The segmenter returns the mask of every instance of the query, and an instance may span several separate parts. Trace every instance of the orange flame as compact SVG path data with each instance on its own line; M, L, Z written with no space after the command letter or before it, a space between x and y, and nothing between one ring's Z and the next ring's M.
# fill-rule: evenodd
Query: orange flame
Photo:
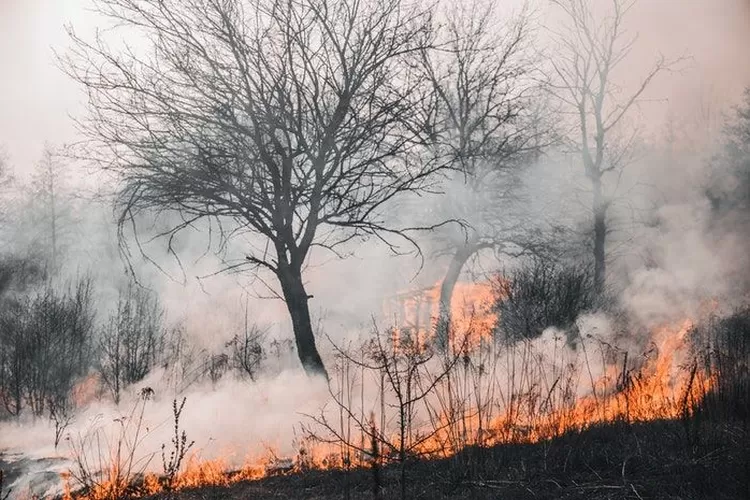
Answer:
M475 283L459 282L454 285L450 308L450 330L462 333L450 337L450 347L474 350L483 341L491 338L497 322L497 316L493 309L496 299L492 284L488 282ZM398 338L407 331L414 337L418 344L424 345L434 337L440 310L441 283L439 282L432 287L416 291L400 293L384 304L384 316L397 325L393 330L394 345L398 345Z
M713 381L694 364L690 364L688 334L694 324L688 318L674 325L663 325L651 331L651 348L629 360L627 353L600 346L598 370L593 367L592 340L582 340L578 348L578 363L564 359L548 360L534 349L532 342L522 343L512 352L495 352L499 347L491 341L497 322L492 286L487 283L458 283L451 304L452 331L466 334L466 340L451 339L452 345L462 345L466 352L466 361L457 368L462 374L448 376L436 385L432 412L427 409L430 438L422 440L415 451L424 456L451 456L467 445L491 446L505 443L538 442L598 424L619 421L635 422L677 418L692 411L711 387ZM264 456L249 458L242 467L233 470L225 459L203 460L197 454L191 455L171 486L178 490L206 486L226 486L240 481L255 480L271 475L315 469L369 467L371 458L361 451L369 448L364 442L357 446L306 441L300 445L296 460L278 459L271 449ZM439 312L440 286L400 296L387 305L385 313L394 315L399 327L392 331L393 346L398 346L406 332L421 345L426 345L434 334L435 319ZM108 491L124 485L107 484L84 495L71 493L68 474L65 478L65 498L106 499ZM144 476L139 494L151 495L164 490L164 482L154 474ZM505 388L490 389L487 380L502 368L508 371ZM516 358L523 360L528 373L515 373ZM118 481L119 475L113 470L109 483ZM456 398L461 389L470 391Z

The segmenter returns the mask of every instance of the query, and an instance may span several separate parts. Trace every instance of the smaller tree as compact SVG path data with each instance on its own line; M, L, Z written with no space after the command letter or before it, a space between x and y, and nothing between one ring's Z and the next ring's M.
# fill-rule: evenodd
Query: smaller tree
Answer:
M26 331L25 324L28 319L27 308L28 298L18 299L3 304L2 313L0 321L0 398L8 415L19 417L24 407L27 386L29 378L29 369L33 351L30 340L25 335Z
M143 379L158 362L164 349L165 333L162 323L163 311L157 298L141 287L131 282L120 293L116 311L111 315L101 334L99 348L99 372L104 384L110 392L116 404L119 404L121 393L127 386Z
M721 153L714 161L714 167L707 190L707 194L715 211L720 214L739 210L744 213L750 213L750 86L745 90L743 102L737 106L725 125L723 147Z
M725 239L727 234L731 234L733 238L739 237L746 246L750 241L750 178L750 86L745 90L743 101L728 118L723 131L723 143L719 154L713 159L706 189L706 195L712 206L712 218L709 230L715 233L717 241ZM750 258L746 252L734 255L731 264L738 272L733 273L736 279L734 284L738 289L740 295L750 289L750 276L744 271L750 264Z
M73 218L72 198L66 187L66 165L58 151L49 143L45 143L41 158L36 166L29 191L29 204L32 223L39 233L35 235L36 244L45 249L45 255L52 273L58 272L66 240L69 239Z
M15 180L13 174L7 154L1 146L0 149L0 198L3 202L3 206L0 206L3 216L5 213L5 206L4 206L6 196L9 188ZM4 221L4 219L0 219L0 221Z
M338 350L337 365L339 387L329 386L330 393L339 413L337 421L332 420L323 409L318 416L310 416L311 420L323 429L324 435L308 427L307 432L311 439L341 445L345 467L350 464L352 452L364 458L369 455L376 470L381 461L397 463L399 467L401 499L405 499L407 491L407 468L411 459L438 454L442 451L434 438L452 423L440 421L437 426L418 421L418 408L428 404L438 385L458 363L465 351L466 338L450 352L441 356L418 332L392 329L384 333L376 330L372 338L364 343L359 355ZM364 401L363 385L365 377L372 377L379 390L379 401ZM366 410L366 405L380 406L376 412ZM360 391L359 407L354 399ZM359 371L361 378L356 380Z
M10 160L8 155L4 148L0 145L0 235L2 239L0 242L4 246L14 243L14 239L12 234L6 234L9 228L13 226L13 221L17 219L18 203L16 199L17 194L16 185L16 180Z
M591 209L593 217L593 244L594 276L597 293L601 295L605 289L606 271L606 240L610 229L608 225L608 212L614 199L619 179L632 158L633 147L637 131L624 131L624 121L655 77L675 64L660 56L632 90L627 91L615 81L626 64L637 37L628 35L625 26L626 17L636 0L610 0L610 13L606 16L594 15L594 3L586 0L553 0L563 14L566 23L562 31L554 34L556 56L551 60L552 72L548 86L549 92L562 104L563 112L570 117L570 146L581 157L584 173L591 186Z
M89 371L91 360L91 346L94 328L94 316L92 304L92 282L84 276L66 290L56 290L49 285L32 300L30 306L30 318L27 325L26 336L33 345L33 356L30 360L30 373L28 402L35 415L40 416L55 410L59 413L69 405L75 383Z
M529 43L531 27L528 12L524 11L516 18L501 25L497 19L497 11L492 2L474 0L461 3L448 13L441 39L436 48L423 51L422 60L436 96L436 122L433 132L434 148L454 173L449 185L450 195L441 198L438 210L442 218L461 221L460 225L445 225L432 233L440 253L451 257L441 283L438 325L438 342L447 346L446 334L450 326L450 306L455 286L465 265L482 250L516 251L523 247L526 236L522 213L518 211L521 196L520 169L539 151L547 136L535 104L541 100L533 76L536 66Z
M27 409L36 417L49 413L53 420L60 420L70 407L73 388L80 378L86 375L89 369L93 326L93 317L90 280L84 277L66 290L55 289L48 284L40 289L29 291L16 297L5 297L0 304L0 398L9 414L18 416Z

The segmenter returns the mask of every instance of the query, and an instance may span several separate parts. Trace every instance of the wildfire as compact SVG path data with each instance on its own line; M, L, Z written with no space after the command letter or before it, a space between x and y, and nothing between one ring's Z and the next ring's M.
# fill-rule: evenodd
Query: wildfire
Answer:
M563 336L520 343L509 347L490 341L496 328L497 315L493 308L493 291L490 284L459 283L451 305L452 345L461 344L465 351L453 370L434 384L434 395L425 399L420 429L414 429L416 445L410 450L423 456L451 456L468 445L491 446L505 443L538 442L598 424L618 421L635 422L676 418L690 413L711 387L712 382L690 358L688 334L694 324L689 319L652 329L646 350L639 354L629 353L590 336L581 339L573 347ZM177 490L206 486L226 486L240 481L255 480L271 475L313 469L368 467L376 460L387 461L393 451L367 455L367 430L361 429L360 443L355 445L308 440L300 443L295 459L280 458L272 451L247 459L242 467L232 468L226 459L203 460L196 453L189 457L168 488ZM418 293L404 294L388 305L387 312L395 315L401 327L393 330L390 342L399 346L405 330L423 346L434 336L434 324L438 311L440 287L436 286ZM91 500L110 498L112 489L131 487L120 483L120 475L114 473L100 489L72 494L68 474L65 478L65 498L83 498ZM136 494L151 495L165 490L165 479L154 474L145 474L141 480ZM392 444L405 437L393 436Z
M623 366L607 365L604 375L594 381L591 393L547 414L536 420L527 420L528 427L531 431L524 440L532 442L551 438L572 430L579 430L597 424L617 421L636 422L664 419L673 419L690 412L711 386L711 380L700 373L695 365L691 370L679 365L687 349L686 337L693 325L692 321L685 320L676 326L663 326L655 329L653 339L656 349L644 354L645 362L639 369L628 369L626 356ZM502 428L512 424L504 414L495 422L495 427Z
M497 320L497 316L493 309L495 302L495 293L490 282L471 283L457 282L451 298L450 313L451 330L460 334L450 336L451 346L457 348L459 343L464 348L475 349L482 341L491 339ZM394 334L397 338L407 332L422 346L434 338L440 311L441 281L430 288L398 294L384 305L384 316L395 323ZM399 342L395 338L394 346ZM456 341L460 337L460 342Z
M73 388L72 393L72 399L76 407L83 407L89 404L96 398L97 394L100 390L101 382L98 376L94 374L90 374L77 383Z

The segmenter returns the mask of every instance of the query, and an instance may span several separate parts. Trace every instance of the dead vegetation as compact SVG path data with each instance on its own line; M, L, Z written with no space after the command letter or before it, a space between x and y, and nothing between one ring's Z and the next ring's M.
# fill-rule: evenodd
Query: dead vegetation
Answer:
M533 444L511 444L488 448L470 447L451 458L427 461L413 461L410 465L408 490L409 498L420 499L589 499L593 500L632 499L745 499L750 491L747 469L750 458L747 449L747 430L717 426L707 433L705 444L695 448L690 442L680 421L657 421L640 424L616 423L567 434L549 441ZM227 488L203 488L178 492L179 499L272 499L313 498L317 500L390 498L400 496L399 465L381 468L380 497L373 495L372 471L367 469L314 471L236 484Z
M692 343L695 362L675 367L682 372L681 383L670 389L653 385L662 365L658 355L652 365L615 357L614 367L624 367L611 378L596 381L587 398L576 397L576 380L593 372L592 358L613 359L612 346L590 343L578 375L566 364L548 363L527 339L514 345L488 343L471 351L459 342L450 356L414 332L382 331L362 346L340 349L330 386L333 405L310 417L298 439L297 456L287 462L279 457L234 471L223 462L200 462L186 456L192 444L178 424L185 403L174 402L174 434L169 455L163 451L164 474L160 477L143 474L136 449L138 432L138 413L121 429L135 431L114 443L112 462L91 463L83 453L76 479L86 486L72 497L96 500L166 495L170 498L298 498L302 490L307 498L498 498L681 498L744 498L750 487L747 471L750 466L747 402L747 350L743 348L748 332L750 313L744 310L723 319L711 318L700 324L670 331ZM372 400L360 384L369 377L379 381ZM94 495L109 481L118 489ZM711 338L710 347L699 340Z

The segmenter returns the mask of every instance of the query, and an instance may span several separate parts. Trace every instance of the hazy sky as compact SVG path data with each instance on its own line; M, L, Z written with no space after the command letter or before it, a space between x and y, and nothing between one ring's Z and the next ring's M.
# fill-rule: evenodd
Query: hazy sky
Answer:
M76 89L54 65L51 47L64 49L66 42L63 24L69 21L82 28L92 26L94 17L83 9L88 0L0 0L0 144L6 151L17 170L26 171L35 163L45 140L59 143L71 140L75 132L67 115L79 109L82 98ZM750 0L640 0L631 20L630 29L640 35L637 54L640 59L634 65L634 76L640 64L645 68L660 51L670 56L688 53L695 57L688 70L662 80L649 94L654 97L668 97L673 114L692 113L701 99L715 106L735 99L742 87L750 83ZM545 0L534 0L543 9L549 4Z

